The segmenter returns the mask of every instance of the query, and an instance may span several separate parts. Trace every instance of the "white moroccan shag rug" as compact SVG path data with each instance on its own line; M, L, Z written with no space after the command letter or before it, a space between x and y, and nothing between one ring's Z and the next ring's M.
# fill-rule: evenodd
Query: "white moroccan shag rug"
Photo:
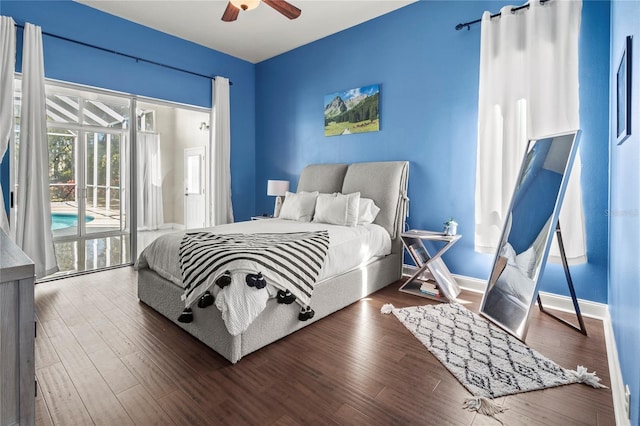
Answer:
M453 303L436 305L418 306L396 309L391 305L383 306L382 313L392 312L460 382L474 397L465 401L466 408L490 415L502 412L502 408L493 403L491 399L507 395L581 382L596 387L604 387L594 373L590 373L580 365L576 371L563 368L509 334L459 304Z

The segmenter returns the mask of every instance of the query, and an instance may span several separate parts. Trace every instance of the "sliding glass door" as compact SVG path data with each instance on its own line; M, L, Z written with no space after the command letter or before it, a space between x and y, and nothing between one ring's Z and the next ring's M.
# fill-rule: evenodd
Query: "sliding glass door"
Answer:
M85 271L131 263L130 232L127 222L129 204L127 200L129 179L128 144L130 102L128 98L93 91L54 86L47 86L47 103L50 193L52 217L52 228L60 274Z
M195 107L148 99L65 83L47 81L46 86L46 104L49 162L49 184L53 235L59 272L50 278L132 263L143 248L160 235L184 228L184 179L190 171L181 160L186 149L204 149L209 143L209 125L210 109ZM18 77L15 95L15 143L12 147L12 164L18 164L20 134L21 82ZM208 170L206 164L202 166L204 181L208 181ZM12 176L11 181L15 193L16 183ZM137 193L136 200L132 199L132 191ZM12 222L15 215L12 207Z

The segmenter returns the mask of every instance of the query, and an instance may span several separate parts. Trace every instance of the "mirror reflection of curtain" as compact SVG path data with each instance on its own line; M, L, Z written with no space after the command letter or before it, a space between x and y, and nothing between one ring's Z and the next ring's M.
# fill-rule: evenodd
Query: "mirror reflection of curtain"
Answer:
M12 139L13 131L14 108L13 104L14 88L14 79L16 48L16 31L15 24L12 18L4 16L0 16L0 164ZM0 183L0 229L4 230L8 236L10 233L8 218L7 218L3 191L10 188L3 188Z
M44 67L42 32L40 27L27 23L24 28L22 66L22 95L19 155L17 176L16 223L16 243L35 264L36 277L41 278L58 271L51 227L51 215L48 167L48 142L46 122Z
M528 140L579 128L578 47L582 2L578 0L550 1L542 5L537 0L529 3L530 8L511 13L512 6L503 7L500 18L490 19L490 12L485 12L482 19L479 98L478 145L475 202L475 247L478 252L495 253L521 162L524 156ZM580 158L576 156L560 217L567 256L574 263L587 261L580 184ZM551 255L558 253L554 244Z
M137 197L137 209L138 229L155 230L164 224L162 189L162 179L160 145L160 134L139 132L137 133L137 145L138 149L137 162L137 180L138 184Z

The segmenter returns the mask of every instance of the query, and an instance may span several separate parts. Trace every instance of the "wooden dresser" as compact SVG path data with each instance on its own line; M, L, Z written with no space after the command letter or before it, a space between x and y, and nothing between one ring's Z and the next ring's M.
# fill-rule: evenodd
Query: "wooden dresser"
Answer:
M34 264L10 239L4 232L0 230L0 425L33 425L35 414L35 377L34 354L35 322L34 311Z

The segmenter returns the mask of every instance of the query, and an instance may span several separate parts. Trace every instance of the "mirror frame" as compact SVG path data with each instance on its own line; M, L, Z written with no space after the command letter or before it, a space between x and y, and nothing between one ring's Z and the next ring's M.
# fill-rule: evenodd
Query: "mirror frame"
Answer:
M492 266L490 276L482 300L480 308L480 314L519 339L525 341L532 309L536 302L541 280L546 264L552 240L555 234L560 210L578 147L581 133L580 129L529 140L514 188L508 210L505 215L505 221ZM501 249L506 243L511 232L511 221L514 204L521 183L527 172L527 158L537 141L573 135L563 174L555 201L548 228L545 230L546 223L542 227L539 236L545 233L542 255L537 266L535 264L530 278L533 282L533 292L530 299L526 305L526 310L522 319L517 325L507 324L496 317L497 312L494 307L491 312L487 311L487 298L506 267L506 258L501 255ZM509 315L506 308L501 316Z

